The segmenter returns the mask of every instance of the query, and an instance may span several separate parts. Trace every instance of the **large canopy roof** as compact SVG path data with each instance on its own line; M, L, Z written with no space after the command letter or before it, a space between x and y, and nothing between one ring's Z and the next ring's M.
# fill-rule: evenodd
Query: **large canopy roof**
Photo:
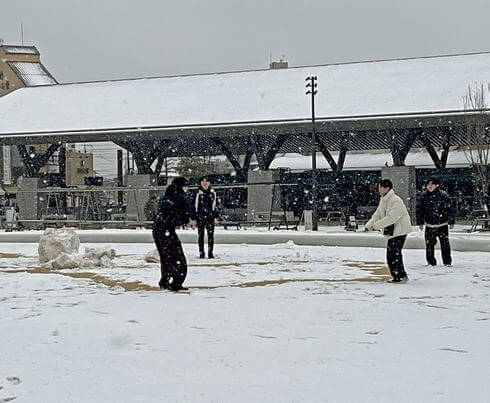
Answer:
M59 135L81 137L86 141L111 140L116 136L127 136L132 133L149 132L175 136L177 129L181 136L185 130L196 138L203 129L235 128L233 135L237 135L236 128L254 125L280 127L306 123L310 115L310 103L305 94L305 78L310 75L318 76L318 94L316 98L316 111L319 121L357 121L371 117L391 119L407 116L448 115L461 111L468 84L490 82L490 53L472 54L300 67L281 70L265 70L126 80L55 85L19 89L0 99L0 143L13 143L20 138Z

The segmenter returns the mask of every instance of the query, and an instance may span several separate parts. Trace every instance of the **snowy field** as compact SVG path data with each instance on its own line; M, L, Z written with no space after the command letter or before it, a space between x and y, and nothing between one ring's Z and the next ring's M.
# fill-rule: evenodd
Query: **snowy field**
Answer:
M159 264L144 262L143 255L154 247L150 244L106 244L118 250L113 268L51 272L39 269L36 244L0 243L0 403L15 398L15 402L246 402L250 401L269 402L489 402L490 395L490 253L454 252L454 267L426 267L423 250L406 250L404 255L410 281L406 284L389 284L383 249L298 246L292 243L273 245L216 245L216 260L197 260L197 246L185 243L189 266L186 293L159 292L155 289L159 276Z

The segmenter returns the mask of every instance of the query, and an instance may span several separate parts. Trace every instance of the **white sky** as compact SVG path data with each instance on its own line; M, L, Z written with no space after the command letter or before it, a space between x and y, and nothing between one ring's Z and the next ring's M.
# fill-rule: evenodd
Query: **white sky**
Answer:
M125 0L0 0L0 37L8 43L20 44L20 22L24 22L24 43L37 45L42 54L42 60L59 81L65 82L263 68L268 66L270 52L276 60L283 54L294 66L335 62L481 51L490 51L488 40L490 36L490 7L489 0L326 0L285 1L281 0L178 0L142 0L138 2Z

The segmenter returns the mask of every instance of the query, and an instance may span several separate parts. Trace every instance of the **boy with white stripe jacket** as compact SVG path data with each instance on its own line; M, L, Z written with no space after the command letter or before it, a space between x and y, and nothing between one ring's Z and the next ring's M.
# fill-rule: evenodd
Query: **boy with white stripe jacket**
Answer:
M440 189L440 181L436 178L429 178L426 183L426 190L420 194L417 200L416 213L417 224L421 229L425 228L426 256L427 263L434 267L437 263L434 252L434 248L437 242L437 238L439 238L441 249L442 259L445 266L451 266L452 262L449 238L449 229L454 227L455 221L454 212L451 205L451 200L448 194Z
M197 221L198 235L198 239L200 258L205 258L204 247L204 232L206 228L208 240L208 258L210 259L214 258L213 252L214 242L214 228L219 219L219 212L217 204L217 197L215 192L211 187L210 181L207 176L203 176L200 180L200 186L193 199L192 200L190 208L190 219Z

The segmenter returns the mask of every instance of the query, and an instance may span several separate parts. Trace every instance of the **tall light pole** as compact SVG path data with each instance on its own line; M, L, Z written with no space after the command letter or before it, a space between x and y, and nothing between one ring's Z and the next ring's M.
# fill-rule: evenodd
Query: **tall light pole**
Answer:
M315 97L317 93L317 76L310 76L306 78L307 83L305 88L307 88L306 95L311 95L312 128L312 134L311 138L312 144L312 155L311 153L312 161L312 231L318 231L318 205L317 186L316 149L317 151L316 142L315 112Z

